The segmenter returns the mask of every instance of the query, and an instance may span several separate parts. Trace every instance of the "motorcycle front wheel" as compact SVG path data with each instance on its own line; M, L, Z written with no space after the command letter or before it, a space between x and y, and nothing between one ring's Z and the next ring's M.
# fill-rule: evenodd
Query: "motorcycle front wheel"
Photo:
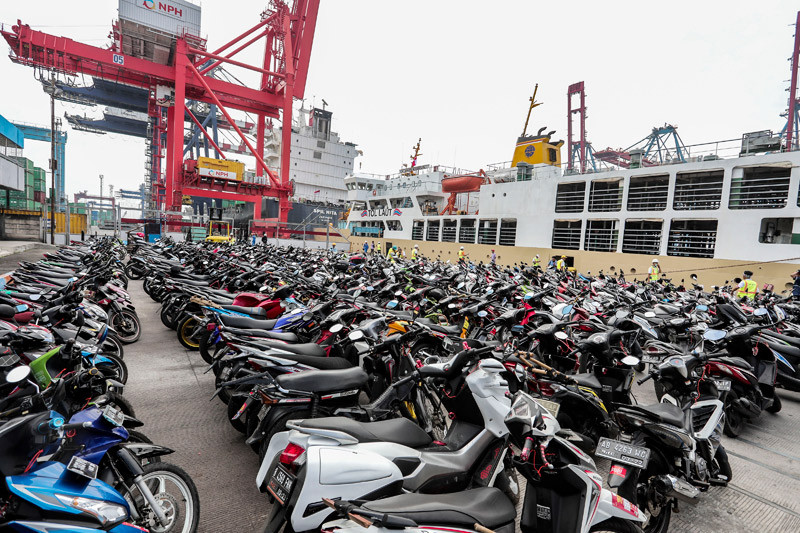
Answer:
M119 339L123 344L129 344L138 341L141 335L141 326L138 317L135 313L126 309L124 309L112 314L110 318L110 323L116 332Z
M152 533L192 533L197 530L200 509L198 491L190 476L182 469L172 464L161 462L156 462L143 466L143 481L152 494L156 502L165 516L167 522L163 524L157 520L156 515L136 485L132 485L130 489L122 493L130 505L135 508L139 515L136 525L146 528Z

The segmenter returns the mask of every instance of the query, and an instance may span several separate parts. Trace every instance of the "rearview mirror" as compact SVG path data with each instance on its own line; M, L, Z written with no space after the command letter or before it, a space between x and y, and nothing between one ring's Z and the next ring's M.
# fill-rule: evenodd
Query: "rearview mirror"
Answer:
M356 330L351 332L348 336L349 339L354 342L360 340L364 338L364 334L362 330Z
M6 376L6 381L9 383L18 383L23 381L27 379L31 372L30 366L25 365L16 367L9 371Z
M768 314L768 313L767 309L762 307L755 310L753 313L754 316L763 316Z
M706 329L703 334L703 338L712 342L722 340L726 335L726 331L722 330L710 329Z
M695 309L698 311L705 312L707 312L709 308L708 307L707 305L701 304L699 305L697 305Z
M482 310L477 313L477 315L478 317L483 318L487 316L488 316L488 312L484 310Z
M647 318L654 318L656 317L656 313L652 311L648 311L644 313L644 316Z
M555 337L560 340L564 340L568 339L568 335L564 332L562 331L558 331L554 333L554 335Z
M338 323L336 324L335 324L329 329L330 333L334 333L334 334L339 332L343 329L343 325Z
M635 366L639 364L640 363L640 359L634 356L630 355L623 357L621 361L622 365L631 366Z

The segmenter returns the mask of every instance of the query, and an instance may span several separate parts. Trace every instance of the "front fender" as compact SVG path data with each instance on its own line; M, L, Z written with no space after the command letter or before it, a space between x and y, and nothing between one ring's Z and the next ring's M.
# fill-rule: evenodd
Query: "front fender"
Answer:
M158 457L174 453L174 450L163 446L147 443L141 443L127 442L119 444L119 447L126 449L139 459L154 457Z

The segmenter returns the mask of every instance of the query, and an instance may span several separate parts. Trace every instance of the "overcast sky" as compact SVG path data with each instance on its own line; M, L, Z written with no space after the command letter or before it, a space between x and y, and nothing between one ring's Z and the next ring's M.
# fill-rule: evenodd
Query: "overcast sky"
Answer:
M686 145L740 137L743 132L782 128L786 106L794 23L799 4L791 1L746 2L742 1L601 2L572 0L568 2L440 0L321 0L306 92L307 106L324 98L335 115L333 129L365 151L355 166L365 171L388 174L408 160L412 147L421 136L423 156L418 163L436 163L475 169L511 158L514 142L521 132L532 88L539 82L538 100L545 104L534 111L530 130L546 125L559 138L566 138L566 93L568 84L583 80L587 86L588 138L597 149L628 146L647 135L653 126L675 123ZM66 167L68 192L99 191L99 173L118 188L137 188L144 176L144 140L116 135L95 135L69 130ZM0 21L6 24L20 20L38 29L98 46L106 46L118 3L112 0L84 0L77 2L31 0L0 3ZM33 77L33 69L0 58L0 113L10 120L49 125L49 100ZM256 23L267 2L244 0L207 0L202 3L202 29L212 49ZM50 147L29 141L25 154L45 168ZM83 113L99 116L102 110L57 103L56 115ZM248 57L257 63L258 53Z

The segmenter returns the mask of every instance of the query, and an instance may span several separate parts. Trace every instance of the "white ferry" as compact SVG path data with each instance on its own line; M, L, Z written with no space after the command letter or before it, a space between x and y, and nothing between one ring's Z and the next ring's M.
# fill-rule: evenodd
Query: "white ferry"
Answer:
M756 271L756 277L784 286L793 267L786 263L800 263L800 152L781 151L780 137L766 131L743 135L741 141L699 145L668 160L651 160L633 151L626 162L583 173L562 170L560 149L564 141L552 141L550 134L518 138L512 161L473 173L440 166L419 166L386 176L356 174L345 178L350 208L348 224L352 237L406 246L420 245L424 251L449 260L463 245L475 260L484 260L495 247L502 263L531 262L534 254L540 254L543 267L553 255L567 255L568 263L581 271L625 269L626 273L641 274L654 257L658 257L665 272L681 279L694 270L706 282L723 283L747 269Z

